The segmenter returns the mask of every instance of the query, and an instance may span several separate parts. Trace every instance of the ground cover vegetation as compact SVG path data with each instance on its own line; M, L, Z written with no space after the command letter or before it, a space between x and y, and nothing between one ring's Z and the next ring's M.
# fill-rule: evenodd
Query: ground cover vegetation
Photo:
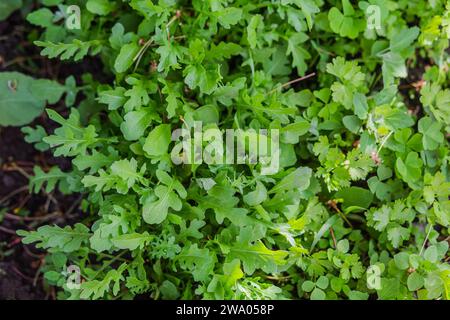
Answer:
M57 288L58 299L259 299L450 299L449 231L450 221L449 143L450 119L449 61L450 2L441 0L365 0L292 0L266 1L228 0L187 1L179 0L44 0L38 1L2 0L0 19L6 19L19 8L32 31L27 36L43 57L72 64L94 59L104 75L102 80L92 73L56 79L38 77L15 71L0 72L0 126L20 126L27 142L41 152L52 152L55 158L69 159L69 166L34 167L29 183L31 193L81 195L80 216L69 224L44 223L17 231L24 244L33 244L46 253L41 269L47 285ZM200 120L205 128L230 129L278 129L280 133L280 170L272 175L261 174L261 164L173 164L171 152L178 142L171 139L171 132L179 128L191 129ZM41 116L53 127L28 123Z

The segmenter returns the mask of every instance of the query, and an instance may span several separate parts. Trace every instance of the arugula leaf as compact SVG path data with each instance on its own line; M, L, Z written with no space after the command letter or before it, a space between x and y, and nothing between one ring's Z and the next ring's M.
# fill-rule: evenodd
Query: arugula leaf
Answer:
M26 244L37 242L36 246L39 248L50 248L55 247L66 253L73 252L79 250L82 244L86 242L90 236L89 229L85 226L83 224L77 223L73 228L69 226L62 228L55 226L43 226L37 229L36 233L32 233L22 230L17 231L17 234L24 237L23 242Z
M171 208L176 211L180 211L182 207L182 202L180 198L186 198L186 191L179 181L171 177L164 171L159 170L156 172L158 179L165 185L160 185L155 188L152 194L145 199L143 209L143 217L145 222L151 224L158 224L162 222L166 219L170 207Z
M166 124L161 124L153 129L149 134L145 140L145 145L144 143L143 150L151 157L156 157L164 155L168 152L169 145L171 141L171 131L170 125Z

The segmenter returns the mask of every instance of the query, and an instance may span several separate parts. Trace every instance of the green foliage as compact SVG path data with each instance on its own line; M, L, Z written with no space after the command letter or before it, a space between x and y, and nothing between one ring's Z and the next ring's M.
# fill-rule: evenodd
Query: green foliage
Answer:
M34 176L30 180L30 188L34 193L38 193L42 188L45 183L45 187L43 190L48 193L53 191L59 182L59 190L63 191L67 190L68 186L67 187L68 183L71 179L69 175L63 172L57 167L52 167L46 174L40 167L36 166L34 169Z
M89 229L82 224L76 224L73 228L69 226L62 228L55 226L44 226L39 228L36 233L31 233L24 231L18 231L19 236L24 236L24 243L38 242L37 247L44 248L54 248L66 253L74 252L80 249L81 245L89 239Z
M74 169L65 173L54 167L47 173L37 168L30 184L34 192L52 190L57 186L65 192L82 192L86 217L73 227L44 226L35 231L19 232L25 243L35 243L49 252L43 270L48 283L60 287L60 299L129 299L140 293L155 299L442 299L450 299L450 269L448 263L448 241L450 221L448 136L450 132L449 46L450 4L446 1L405 0L335 1L305 0L260 1L81 1L82 30L67 30L54 18L58 9L46 1L27 18L42 29L37 45L43 48L42 55L75 62L95 54L114 81L104 85L92 80L83 89L83 100L78 108L72 108L67 119L50 109L47 116L59 126L51 133L26 127L27 140L41 150L50 147L56 156L71 157ZM278 129L280 133L280 171L271 175L261 175L261 164L173 164L170 153L179 144L170 137L174 129L193 129L196 120L208 128L229 129ZM64 276L68 265L78 265L84 281L79 289L68 288ZM40 89L49 103L55 103L64 91L41 81ZM379 5L381 28L368 29L369 5ZM36 109L33 117L42 111L45 102L28 97L23 107ZM377 267L380 286L372 287L370 267ZM7 106L0 98L2 117ZM2 90L0 94L12 96L13 92Z
M51 58L59 57L62 60L72 59L77 62L90 53L94 55L101 50L101 46L100 42L95 40L91 41L84 42L77 39L73 39L72 43L57 43L37 41L34 44L40 47L44 47L41 53L44 56Z
M42 113L45 107L46 103L53 104L59 101L67 89L62 85L57 82L45 79L36 79L17 72L0 72L0 114L1 112L0 123L1 126L21 126L29 123Z

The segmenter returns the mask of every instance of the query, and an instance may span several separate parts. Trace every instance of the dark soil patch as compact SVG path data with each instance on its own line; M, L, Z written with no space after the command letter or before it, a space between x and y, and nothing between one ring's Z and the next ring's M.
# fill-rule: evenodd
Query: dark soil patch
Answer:
M19 275L19 271L15 265L11 263L6 263L0 262L0 300L33 300L42 299L43 295L41 291L36 290L36 288L29 284L27 280L21 277L28 277L24 275Z
M423 107L420 101L420 90L426 84L423 80L423 75L429 67L434 65L433 61L427 60L421 58L417 51L415 61L411 60L407 61L408 76L400 81L399 90L403 97L406 105L410 112L414 115L419 117L423 117Z
M2 128L0 132L0 216L4 218L0 223L0 299L44 299L50 297L43 287L42 276L38 271L44 262L44 255L32 245L26 246L22 244L19 237L14 232L20 229L33 230L46 223L62 225L71 224L81 216L77 206L80 199L79 195L64 196L58 192L47 194L43 192L36 194L29 194L27 186L28 180L25 175L32 174L32 168L36 165L45 168L56 165L64 169L70 167L68 160L59 158L55 159L48 153L42 153L37 151L23 140L23 136L18 128Z

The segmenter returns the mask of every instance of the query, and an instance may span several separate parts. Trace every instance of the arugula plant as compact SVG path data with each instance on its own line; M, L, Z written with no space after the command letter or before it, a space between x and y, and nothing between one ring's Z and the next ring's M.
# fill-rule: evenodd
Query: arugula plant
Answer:
M51 148L56 156L72 157L73 169L67 173L55 168L47 173L37 167L30 188L83 193L85 218L73 226L43 226L32 232L18 231L25 243L34 243L48 252L43 270L48 283L60 287L59 299L129 299L141 294L154 299L440 299L450 299L449 232L450 215L449 150L450 113L449 68L450 5L448 1L371 0L367 1L329 0L234 1L116 0L41 0L41 6L27 16L29 22L41 28L40 39L35 43L48 58L79 61L90 55L100 57L105 71L115 77L111 83L94 85L96 95L86 95L82 109L68 102L72 109L68 120L48 109L49 118L60 125L50 136L40 128L28 129L28 140L40 148ZM195 120L219 129L280 129L280 171L273 176L260 175L259 164L237 165L175 165L170 159L171 131L183 127L192 128ZM81 29L67 29L62 20L70 3L81 7ZM368 6L380 8L380 30L367 27ZM379 287L368 286L368 266L378 267ZM78 266L82 280L78 287L71 287L69 267ZM409 74L418 69L423 82L411 85Z

